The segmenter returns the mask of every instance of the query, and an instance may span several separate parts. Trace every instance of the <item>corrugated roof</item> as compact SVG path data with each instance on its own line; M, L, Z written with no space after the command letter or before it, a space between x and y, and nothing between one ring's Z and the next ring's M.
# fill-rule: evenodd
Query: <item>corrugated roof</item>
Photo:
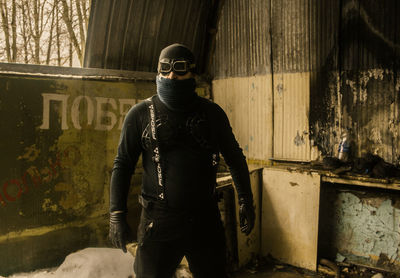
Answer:
M158 58L161 49L170 44L177 42L187 45L194 53L197 59L200 70L204 67L204 58L206 54L208 45L208 24L212 22L214 5L220 1L214 0L154 0L150 1L142 0L110 0L106 1L92 0L90 17L84 62L85 67L128 70L152 72L156 71Z

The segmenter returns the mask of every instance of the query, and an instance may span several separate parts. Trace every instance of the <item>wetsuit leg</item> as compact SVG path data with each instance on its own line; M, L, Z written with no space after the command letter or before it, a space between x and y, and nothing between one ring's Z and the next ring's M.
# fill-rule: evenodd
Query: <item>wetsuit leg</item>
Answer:
M134 264L134 270L137 278L171 278L174 274L183 257L183 253L178 250L176 243L170 242L150 242L138 247L136 256Z
M143 209L138 229L138 245L134 265L135 278L171 278L175 272L184 255L180 238L175 236L179 233L180 226L175 223L174 219L164 216L160 217L160 212L155 211L147 212Z
M226 245L224 229L218 213L218 217L210 217L209 221L202 222L201 226L195 225L193 233L190 237L187 238L187 242L185 245L185 255L188 261L190 270L193 274L195 278L223 278L227 277L226 266Z

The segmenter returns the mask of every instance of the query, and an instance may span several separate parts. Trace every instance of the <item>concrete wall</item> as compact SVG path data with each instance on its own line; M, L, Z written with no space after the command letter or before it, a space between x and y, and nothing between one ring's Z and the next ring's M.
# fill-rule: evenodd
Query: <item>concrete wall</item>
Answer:
M6 275L16 271L25 271L58 264L71 252L89 246L107 246L109 194L109 183L112 165L118 143L121 126L124 116L131 106L155 93L155 84L151 79L152 74L146 79L137 79L134 75L122 78L105 71L81 70L80 75L66 75L65 70L57 68L24 66L35 74L16 72L19 66L1 65L9 70L0 73L0 147L0 275ZM136 200L139 186L132 187L130 200L131 224L136 228L138 206ZM132 182L139 185L141 169L137 170Z

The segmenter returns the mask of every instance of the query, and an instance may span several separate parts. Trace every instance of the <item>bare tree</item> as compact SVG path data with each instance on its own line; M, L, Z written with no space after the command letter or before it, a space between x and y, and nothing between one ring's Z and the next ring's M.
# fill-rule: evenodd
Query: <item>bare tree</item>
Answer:
M81 2L82 11L82 15L84 20L84 30L86 30L88 29L89 15L89 10L88 6L89 2L88 0L80 0Z
M89 11L89 0L0 0L0 62L17 62L56 65L68 65L76 64L77 60L82 65L88 23Z
M76 9L78 18L79 26L79 32L80 36L81 48L82 52L84 52L85 42L84 22L84 21L82 13L80 0L76 0Z
M36 64L41 64L41 39L50 17L48 13L45 13L47 6L47 0L32 0L25 2L26 6L26 10L28 11L28 17L34 20L29 20L29 24L30 32L33 38L34 44L34 53L33 57Z
M83 59L82 54L82 50L78 42L78 40L74 31L73 24L73 19L71 15L70 8L72 11L72 1L70 1L70 6L68 6L68 4L66 0L61 0L62 6L63 8L62 13L63 17L62 17L67 27L67 28L70 38L71 43L74 47L77 53L78 58L81 62L81 65Z
M53 33L54 25L55 11L55 7L57 4L57 0L55 0L53 4L52 10L51 13L51 20L49 36L48 43L47 53L46 64L49 65L50 61L51 53L51 49L53 41Z
M12 62L15 62L17 58L17 31L16 25L17 27L16 16L16 0L12 0L12 19L11 23L12 31Z
M21 1L18 6L20 10L19 16L20 20L19 19L20 28L20 32L22 39L22 48L24 52L23 57L24 57L24 61L25 63L29 63L29 59L28 58L29 54L28 49L28 45L30 41L30 32L29 34L27 27L28 29L28 20L25 8L25 4Z
M1 11L2 27L4 33L5 39L5 49L7 56L7 60L8 62L12 62L11 52L10 41L9 22L8 15L8 11L7 2L3 0L0 0L0 7Z
M61 54L60 47L61 49L60 42L60 29L59 14L60 14L58 2L57 0L56 11L56 37L57 55L57 65L60 66L61 64Z
M73 43L76 43L71 39L70 40L69 49L70 53L69 58L70 56L69 62L70 60L70 65L72 68L73 62ZM73 20L73 9L72 0L70 0L69 19L70 17L71 26L72 26L71 30L73 30L72 22ZM71 33L67 23L67 28L71 38ZM78 53L78 58L79 56L79 52ZM76 50L78 51L80 50Z

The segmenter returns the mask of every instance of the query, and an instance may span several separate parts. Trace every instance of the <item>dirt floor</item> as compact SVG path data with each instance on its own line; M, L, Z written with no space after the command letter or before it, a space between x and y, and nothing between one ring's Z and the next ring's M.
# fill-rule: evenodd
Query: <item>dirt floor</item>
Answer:
M87 248L74 253L70 254L60 266L55 268L39 270L28 273L21 273L10 276L7 278L87 278L134 277L132 266L134 258L130 253L124 253L120 250L112 248ZM331 267L318 265L318 273L284 264L272 259L263 258L262 260L257 260L247 267L235 272L230 276L233 278L263 278L267 277L278 278L295 278L306 277L310 278L329 277L352 278L400 278L400 274L387 272L379 269L372 269L364 266L348 264L342 264L338 266L334 263L330 263ZM174 278L193 278L188 270L187 265L182 264L177 270ZM0 274L0 278L4 278Z
M247 271L246 270L235 273L233 277L236 278L262 278L266 277L279 278L283 278L314 277L319 277L316 275L302 274L298 272L287 269L278 270L270 269L268 270L262 270L257 272L253 272Z
M306 270L287 265L280 264L279 262L273 261L265 261L260 263L255 266L248 267L234 273L233 276L235 278L262 278L266 277L279 278L295 278L302 277L300 278L309 277L324 277L313 272Z
M368 267L360 265L348 264L344 263L339 265L334 269L323 265L318 265L318 272L315 272L304 269L294 267L289 265L281 264L276 261L266 261L255 267L245 268L233 274L233 278L263 278L267 277L278 278L289 278L306 277L311 278L324 277L357 278L400 278L400 273L391 272L376 268Z

